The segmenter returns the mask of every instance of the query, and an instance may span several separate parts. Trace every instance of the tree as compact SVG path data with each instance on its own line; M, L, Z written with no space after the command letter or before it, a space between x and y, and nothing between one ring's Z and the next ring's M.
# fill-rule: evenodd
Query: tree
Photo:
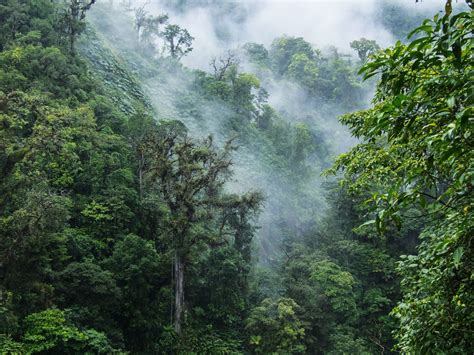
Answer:
M157 319L166 319L169 315L168 309L169 297L157 297L157 293L167 295L170 290L166 287L169 282L169 268L162 255L158 253L152 241L147 241L135 235L129 235L115 244L112 255L104 262L105 267L112 272L117 285L122 291L123 296L119 306L120 310L118 319L124 334L126 348L134 352L150 352L160 334L160 328Z
M55 6L50 0L37 0L28 2L17 0L3 1L0 5L0 49L4 49L7 43L16 39L21 35L25 35L30 32L36 31L40 31L42 35L41 42L49 45L49 44L57 42L57 35L53 23L57 20ZM32 17L36 21L31 21Z
M184 280L186 267L194 247L200 244L225 243L222 233L217 234L211 229L213 217L212 210L220 207L223 203L221 192L224 183L229 176L231 163L230 154L234 148L229 141L221 151L216 150L211 136L203 140L194 140L187 135L181 124L175 122L164 124L153 134L147 139L147 149L149 164L147 180L159 191L167 209L164 226L164 239L170 245L174 255L174 268L175 316L174 325L176 333L181 334L182 330L182 319L184 308ZM222 232L228 222L224 219L220 228ZM243 203L248 203L244 198Z
M471 352L474 318L470 309L473 304L474 286L472 282L473 255L472 240L474 228L473 182L474 174L472 83L473 68L472 13L464 11L452 16L451 1L447 1L445 14L426 21L410 34L420 36L406 45L400 43L379 53L361 69L366 78L381 74L372 109L344 116L343 120L363 142L338 159L335 168L345 171L345 183L353 193L371 194L367 202L373 207L374 219L365 224L374 224L381 233L391 226L399 226L412 218L427 218L427 224L419 237L423 240L416 255L405 256L399 264L403 299L393 312L400 319L400 328L397 334L400 350L405 353L458 353Z
M251 257L253 237L256 229L253 224L254 219L261 202L261 194L253 193L247 193L240 196L233 194L222 196L217 204L219 210L216 220L217 239L210 243L206 258L199 263L199 274L195 274L190 282L193 295L193 306L201 309L205 312L195 312L202 322L208 322L221 332L236 332L243 331L243 322L248 312L249 302L249 282L250 274L253 263Z
M147 12L144 8L149 4L149 0L140 7L134 9L135 15L135 19L134 23L135 25L135 29L137 33L137 37L139 43L140 42L142 29L145 25L147 18Z
M65 191L72 189L84 166L84 153L90 145L90 140L94 133L94 123L91 111L83 107L72 110L48 99L43 95L32 95L17 91L8 95L0 95L2 104L0 110L2 128L0 132L2 151L0 155L0 163L2 167L0 177L0 208L2 212L0 216L0 256L3 271L2 284L8 290L21 295L21 315L51 304L51 285L45 280L50 280L54 271L63 264L64 248L61 234L71 216L72 200Z
M238 113L244 114L249 121L255 113L256 109L255 105L255 101L257 98L255 91L260 88L260 81L255 75L246 73L238 73L236 66L231 66L228 73L232 88L232 103Z
M306 250L302 245L293 245L291 250L287 253L288 260L284 265L284 283L286 290L286 295L295 301L302 308L300 319L305 323L305 334L304 341L309 350L316 344L319 351L328 352L333 346L331 337L342 326L346 328L353 326L357 316L356 301L356 295L354 291L355 280L351 273L344 270L337 264L326 257L322 252L321 247L311 254L305 254Z
M67 265L67 267L58 274L59 281L56 287L58 292L61 296L57 302L63 306L73 305L74 313L70 316L76 323L85 326L92 326L94 329L105 332L110 338L116 341L122 339L122 334L116 331L116 317L117 309L122 301L122 297L120 289L118 288L111 272L104 270L98 265L90 261L74 262Z
M365 38L361 38L350 43L351 48L352 48L357 51L359 58L361 62L365 62L367 59L368 55L375 53L376 51L380 49L379 45L377 44L375 40L369 40Z
M150 44L154 39L160 35L160 26L166 23L169 18L167 14L161 14L157 16L150 16L146 17L143 27L142 34L140 40L146 43Z
M248 43L244 44L243 49L247 57L254 62L258 64L263 65L268 64L269 56L268 50L262 45L261 44L253 43Z
M41 312L30 314L25 320L25 326L26 330L20 342L15 346L21 348L20 352L30 353L73 353L82 352L102 354L110 353L115 351L105 335L92 329L81 330L73 325L66 318L65 312L58 309L52 308ZM0 341L0 352L11 350L13 344Z
M189 33L186 29L183 29L177 25L169 24L165 28L160 35L165 42L165 46L168 50L171 57L178 60L182 58L185 55L193 50L192 45L194 38Z
M214 74L214 78L219 81L225 80L224 79L226 74L230 67L234 66L238 66L238 63L233 53L229 51L224 57L220 57L219 59L215 58L214 57L211 61L211 65L213 69Z
M319 55L314 49L312 45L299 36L298 38L292 37L284 36L273 40L270 50L268 54L274 69L278 74L283 75L287 71L292 59L295 54L305 55L309 61L313 61L317 60Z
M286 74L291 78L298 82L310 91L314 90L317 84L318 74L318 68L314 60L309 59L306 54L302 53L295 53L292 58Z
M250 335L250 344L254 353L259 354L294 354L305 353L306 348L303 342L305 330L301 321L299 318L301 310L297 303L290 298L281 298L276 301L270 299L266 299L262 301L260 306L254 308L248 318L246 328Z
M85 26L84 20L86 16L86 12L96 3L96 0L69 0L61 21L63 30L69 39L69 43L70 53L75 56L75 44L77 36L84 30Z
M156 37L160 36L160 26L166 23L169 18L167 14L161 14L157 16L149 15L145 8L149 3L147 0L143 5L134 9L135 18L134 21L134 26L136 31L137 37L137 42L149 45L155 51L155 47L153 41Z

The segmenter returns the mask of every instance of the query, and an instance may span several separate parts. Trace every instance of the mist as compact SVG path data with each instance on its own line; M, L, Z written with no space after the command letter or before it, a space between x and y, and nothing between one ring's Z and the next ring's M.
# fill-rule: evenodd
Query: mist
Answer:
M281 119L292 124L305 123L326 149L326 153L314 152L308 156L306 164L310 167L311 175L302 186L291 185L293 181L268 164L263 147L247 146L244 140L236 139L240 146L233 158L233 178L226 187L229 192L239 193L250 190L260 190L266 199L258 224L260 228L257 233L260 246L259 255L261 260L272 260L278 255L281 244L288 232L299 238L314 229L324 217L326 205L322 173L337 155L346 151L358 142L337 120L347 110L336 102L327 102L316 96L312 96L299 85L283 77L279 77L258 67L242 54L242 45L252 42L264 45L268 50L274 39L282 36L301 37L325 55L333 53L356 65L356 57L349 45L351 41L362 38L374 39L382 47L392 44L398 39L380 22L380 1L238 1L228 2L202 1L180 1L161 0L152 2L132 1L132 7L144 6L150 14L168 13L171 22L187 29L194 38L193 50L181 60L185 67L210 72L211 59L224 55L230 50L237 54L240 71L253 73L260 81L261 87L269 93L268 102L277 112ZM192 137L201 137L211 134L219 146L236 134L223 124L232 117L232 110L226 104L200 96L193 88L194 72L187 70L178 70L162 65L152 75L140 73L140 67L148 66L149 58L137 50L137 39L133 29L133 11L126 13L122 11L111 28L102 30L119 56L121 51L134 59L129 65L136 70L157 114L157 119L179 120L186 124ZM442 0L420 5L408 0L396 3L413 11L433 12L442 5ZM374 88L373 83L366 85L357 105L358 110L369 106ZM292 203L307 212L297 216L291 208ZM92 10L91 19L98 26L100 21Z
M474 2L470 0L2 0L0 4L0 320L0 354L391 354L472 354L474 326L473 239L474 221L474 125L472 121Z
M268 46L277 37L284 35L301 37L320 48L335 46L344 52L351 53L350 42L363 37L376 40L383 48L398 40L382 24L378 15L382 1L370 0L315 0L303 1L273 0L241 1L185 1L179 12L173 5L177 2L170 0L159 0L150 4L150 9L156 12L168 12L176 23L188 29L195 39L193 52L182 61L187 66L204 70L208 69L209 57L217 56L229 49L234 49L247 42L254 42ZM414 12L429 13L442 9L444 2L440 0L435 0L416 3L412 0L384 1L402 7ZM214 7L216 3L228 5L223 11Z
M199 5L178 13L169 12L177 23L189 29L195 38L195 50L183 61L188 66L205 70L208 68L209 57L216 56L228 49L237 48L244 43L251 42L259 43L268 46L277 37L283 35L301 37L318 47L335 46L350 53L349 42L362 37L374 39L383 46L388 45L394 41L394 37L374 20L377 6L374 1L357 2L353 1L260 1L254 2L244 1L234 3L239 10L240 17L235 18L233 13L217 13L207 5ZM154 9L169 9L166 1L161 1Z

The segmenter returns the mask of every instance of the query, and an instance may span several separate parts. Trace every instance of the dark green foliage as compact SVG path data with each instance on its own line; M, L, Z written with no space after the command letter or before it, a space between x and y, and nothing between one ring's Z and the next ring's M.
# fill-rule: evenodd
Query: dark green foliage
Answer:
M0 89L5 92L16 90L31 90L46 91L52 93L55 97L63 99L83 101L90 97L92 86L90 79L86 77L82 78L83 69L76 59L71 58L66 55L57 47L44 47L38 43L37 39L41 38L39 32L29 32L27 36L23 37L10 44L9 48L0 53L0 76L1 84ZM24 44L21 42L28 37L30 44ZM86 80L81 82L80 78Z
M99 266L90 262L84 262L80 263L74 262L68 265L65 269L58 274L58 279L57 291L61 298L57 302L62 306L71 308L73 312L71 318L78 324L87 325L101 331L105 331L112 340L114 337L120 339L120 334L115 334L116 325L114 321L116 311L120 305L122 296L120 290L117 286L112 273L104 270Z
M42 34L38 39L43 45L48 46L57 42L58 36L55 31L55 6L50 0L33 0L29 1L13 0L7 0L0 3L0 50L4 49L14 40L30 32L37 32Z
M132 351L151 351L156 340L162 331L162 327L169 322L169 301L171 296L169 286L169 260L157 253L152 243L134 235L128 235L121 241L115 244L112 255L104 261L104 267L112 273L115 283L121 292L121 301L117 306L116 319L123 331L126 348Z
M414 230L390 231L385 238L379 237L374 229L352 229L364 222L364 216L367 212L366 208L360 206L363 200L350 195L343 189L332 187L328 185L328 193L329 211L318 229L305 235L302 244L289 240L285 247L285 260L283 267L285 294L295 300L303 310L302 317L305 327L305 343L310 354L328 353L334 354L346 352L352 347L360 353L390 352L394 342L390 332L397 326L395 320L388 315L400 296L398 281L395 269L397 256L401 253L413 251L417 229L413 226Z
M400 351L408 353L468 353L472 347L473 320L471 311L473 287L471 276L472 264L472 176L473 172L472 91L473 60L472 53L472 12L462 12L452 16L451 1L447 1L445 14L426 21L411 34L420 36L406 45L397 42L395 46L377 54L362 70L366 77L382 74L372 109L345 116L343 120L362 141L349 153L340 157L335 167L345 171L345 184L353 193L370 195L366 202L372 209L375 218L364 225L374 225L381 234L395 226L411 223L412 218L424 219L425 225L420 237L422 242L416 255L403 256L398 269L403 278L401 283L403 298L393 312L400 320L400 327L396 333Z
M175 331L181 336L185 304L184 293L184 280L188 266L194 260L193 254L198 250L207 247L215 248L228 243L231 236L238 251L245 252L245 248L251 243L253 231L248 225L250 216L258 210L262 198L256 193L240 196L223 195L222 190L225 181L229 178L231 162L230 153L235 149L229 141L220 152L214 146L212 136L200 141L190 138L180 122L169 122L158 127L158 130L145 136L141 145L144 159L144 174L143 179L146 193L157 194L163 201L162 207L163 215L158 240L168 246L173 255L175 286L174 284L175 300ZM251 260L247 254L247 263ZM238 270L243 274L245 270Z
M278 37L269 48L253 43L243 46L244 55L256 66L255 74L242 72L234 52L211 62L211 73L187 69L176 60L191 51L193 38L181 27L167 24L167 15L155 17L144 12L143 22L134 24L141 44L128 43L126 36L133 32L133 21L105 2L92 7L95 1L6 0L0 4L0 353L33 353L282 354L356 354L393 353L395 344L402 353L467 353L472 347L472 129L472 20L469 13L452 14L449 0L445 16L426 21L409 44L378 51L375 42L363 39L351 43L363 62L372 53L361 73L368 77L381 74L373 108L345 116L343 120L362 141L352 151L340 157L334 169L344 170L343 187L319 186L315 175L330 163L331 149L324 128L314 124L317 115L329 122L336 112L360 107L366 89L354 74L358 64L331 48L325 55L302 38ZM260 193L233 193L232 169L250 157L265 171L249 184L267 184L264 204ZM271 108L266 84L297 88L308 107L303 113ZM161 36L172 58L161 58L153 41ZM255 242L256 215L263 209L260 250ZM85 18L91 8L99 10L93 21L100 33L86 27ZM211 127L217 138L192 138L207 129ZM215 3L216 13L237 7ZM188 4L178 0L176 8ZM244 151L236 153L234 143ZM161 121L163 117L181 119Z
M70 323L66 318L64 312L58 309L53 308L40 312L29 315L25 320L25 332L22 339L23 344L22 349L28 353L55 353L72 354L80 352L91 352L99 354L106 354L114 351L105 335L92 329L80 330Z
M309 99L314 102L314 111L319 111L321 105L336 104L343 107L343 110L350 110L356 108L364 93L364 89L355 74L355 68L347 57L340 54L336 48L331 48L328 54L323 54L309 43L302 38L284 36L274 40L268 50L264 46L253 43L248 43L243 46L244 55L261 71L263 76L268 76L265 70L270 71L276 80L288 80L297 84L306 91ZM377 45L370 43L367 50L363 49L365 54Z
M250 335L249 343L253 353L260 354L298 354L305 353L306 348L303 343L305 332L301 319L301 308L291 298L281 298L276 301L269 299L263 300L261 304L253 309L247 321L246 327Z
M166 137L173 126L177 133L183 125L157 124L153 121L145 95L133 77L116 61L109 59L117 73L107 84L110 93L92 79L85 66L71 48L63 47L61 32L54 32L57 18L35 10L34 3L13 3L0 9L8 24L24 15L24 20L9 37L2 37L2 50L0 54L1 196L0 250L1 256L0 279L1 352L12 352L111 353L115 347L140 352L154 352L168 341L169 349L215 351L235 350L242 346L240 341L224 333L235 327L242 329L247 307L250 248L254 231L252 217L260 202L258 195L221 195L221 179L214 185L200 185L194 204L206 201L201 194L205 192L215 200L208 207L187 205L188 209L196 207L199 223L192 222L191 238L202 234L205 241L186 255L192 277L197 278L207 265L213 265L212 272L201 274L205 284L195 285L191 279L184 284L189 293L185 335L180 341L169 332L172 291L171 262L176 240L170 239L169 211L165 204L167 193L179 193L180 185L164 191L156 182L151 164L156 157L151 138ZM205 155L219 163L219 155L211 145L195 146L182 167L185 175L199 161L206 167ZM76 19L72 7L64 13L59 9L53 13L71 17L80 26L67 34L77 36L83 29L81 6ZM44 21L52 33L36 28L36 19ZM199 328L203 325L220 330L204 335ZM212 286L218 296L211 299L202 298ZM228 297L228 307L219 308L221 297ZM223 268L229 258L235 259L235 267ZM124 97L131 98L127 104L113 105ZM197 309L205 309L210 314L204 319ZM218 279L210 278L217 269L222 274ZM211 169L206 176L212 181L215 171ZM239 92L249 91L242 85ZM189 218L179 214L175 218Z

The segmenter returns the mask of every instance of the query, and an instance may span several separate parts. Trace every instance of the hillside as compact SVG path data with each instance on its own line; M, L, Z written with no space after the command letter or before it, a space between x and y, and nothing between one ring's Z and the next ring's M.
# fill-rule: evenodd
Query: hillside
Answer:
M238 42L264 10L278 18L285 6L208 1L113 2L76 0L64 2L9 0L0 4L0 354L126 353L135 354L309 354L468 353L472 346L472 173L472 19L471 2L453 8L449 0L443 14L424 22L411 37L384 48L373 39L355 38L344 46L315 45L305 37L272 32L272 39L256 43L257 34ZM352 14L373 13L371 33L381 29L394 37L409 33L426 13L384 3L371 12L364 8ZM188 22L193 29L192 13L209 41L208 66L202 66L203 42L182 26ZM351 5L335 5L343 19L351 13ZM223 49L214 57L216 43Z

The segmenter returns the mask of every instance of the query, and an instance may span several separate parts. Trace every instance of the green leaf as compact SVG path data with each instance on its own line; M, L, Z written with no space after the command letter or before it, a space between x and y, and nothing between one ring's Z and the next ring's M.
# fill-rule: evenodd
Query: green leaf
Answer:
M430 24L425 24L417 28L408 34L407 37L409 39L419 32L423 32L430 33L433 31L432 25Z
M358 228L360 228L371 225L376 223L376 220L371 220L367 221L359 226Z
M456 268L458 268L464 252L464 248L463 247L459 247L454 251L453 256L453 261Z
M452 109L454 107L455 103L455 98L456 97L452 96L447 99L447 103L448 107Z

